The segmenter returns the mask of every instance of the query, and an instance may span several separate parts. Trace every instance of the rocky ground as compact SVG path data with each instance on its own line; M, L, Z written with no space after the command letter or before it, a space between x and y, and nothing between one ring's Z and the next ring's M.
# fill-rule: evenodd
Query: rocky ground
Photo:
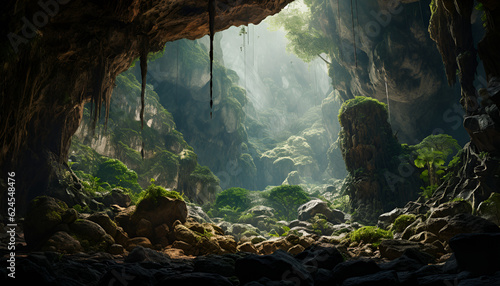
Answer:
M323 201L313 200L299 207L299 220L282 223L286 226L273 236L266 235L266 219L273 216L272 209L260 206L252 208L248 223L213 222L200 208L172 198L162 197L145 199L136 206L129 206L130 201L121 193L111 193L104 202L110 207L108 211L89 214L79 213L62 202L49 197L40 197L32 202L25 218L19 221L20 228L16 234L16 282L37 281L43 285L275 285L500 285L500 229L491 217L497 200L491 198L487 203L489 212L482 206L480 215L473 215L471 205L465 201L453 201L431 208L418 201L380 216L377 231L391 230L391 237L381 240L365 234L355 238L355 234L367 228L349 220L341 211L329 209ZM9 267L8 234L3 232L1 248L2 279L11 282L7 276Z

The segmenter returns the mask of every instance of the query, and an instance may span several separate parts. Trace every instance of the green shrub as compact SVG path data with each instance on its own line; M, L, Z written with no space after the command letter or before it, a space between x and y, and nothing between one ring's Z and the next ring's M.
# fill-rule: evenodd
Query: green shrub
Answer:
M393 225L392 230L399 233L404 231L406 228L408 226L416 220L416 216L412 214L402 214L404 215L400 215L394 222Z
M109 183L113 187L122 187L130 189L135 192L139 192L143 191L137 181L138 177L136 172L128 169L127 166L120 161L116 159L109 159L100 165L96 173L96 177L100 178L101 182L105 182Z
M248 196L249 192L248 190L241 188L233 187L235 188L230 188L223 191L217 195L216 200L214 206L217 210L227 206L238 209L241 212L247 209L251 206L251 201Z
M371 243L375 246L378 246L383 239L392 239L394 234L390 231L384 230L374 226L365 226L355 231L350 234L350 240L353 242L359 242L363 241L365 243Z
M300 186L294 185L283 185L274 188L270 191L268 199L271 206L275 209L277 217L281 219L288 220L292 220L297 219L297 208L301 205L309 201L310 199L307 194Z

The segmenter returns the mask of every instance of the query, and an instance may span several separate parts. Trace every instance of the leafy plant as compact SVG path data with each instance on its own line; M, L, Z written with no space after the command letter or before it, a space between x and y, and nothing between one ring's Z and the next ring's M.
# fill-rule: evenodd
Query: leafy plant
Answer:
M427 137L420 143L414 146L413 147L415 151L416 158L414 161L415 166L419 168L425 168L420 177L431 186L440 184L442 175L445 173L444 166L448 157L454 152L460 150L460 147L455 139L453 139L450 135L444 134L440 134L436 135L431 135Z
M297 208L310 200L308 196L305 192L300 186L294 185L283 185L274 188L270 191L268 199L270 204L275 210L278 217L285 220L292 220L297 218Z
M116 159L109 159L102 163L99 167L96 173L96 177L100 178L102 182L107 182L113 187L117 187L119 186L133 190L135 192L139 192L143 191L137 181L138 178L137 173L127 168L127 166L120 161Z
M282 231L283 231L281 235L274 229L271 230L271 232L267 233L271 236L276 237L280 237L287 236L289 234L290 230L290 228L286 226L281 226Z
M436 184L432 185L430 185L425 187L421 187L419 188L423 191L419 193L422 196L426 199L427 199L431 198L434 193L438 187L438 185Z

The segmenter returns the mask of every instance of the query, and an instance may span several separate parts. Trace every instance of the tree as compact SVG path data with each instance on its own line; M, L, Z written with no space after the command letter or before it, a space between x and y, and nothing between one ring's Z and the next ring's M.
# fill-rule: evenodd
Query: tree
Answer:
M449 156L460 149L460 147L455 139L453 139L450 135L444 134L440 134L436 135L431 135L427 137L420 143L414 146L416 157L414 161L416 167L421 168L427 168L422 172L421 176L424 180L428 181L430 186L437 185L441 182L440 175L444 174L444 165L448 159Z
M214 205L212 209L208 213L209 215L214 216L220 216L224 218L224 220L232 222L237 222L238 219L243 211L247 210L251 205L251 201L248 195L250 191L242 188L234 187L225 190L218 194Z
M292 220L297 218L297 208L310 200L308 196L300 186L294 185L284 185L273 188L270 192L268 199L270 203L274 208L278 216L279 217L286 220Z
M337 45L327 38L313 20L313 16L311 12L311 6L317 3L312 3L312 1L306 1L305 5L297 2L292 3L285 9L275 16L271 17L269 21L273 29L277 30L282 27L286 30L286 36L289 41L287 48L288 51L292 52L304 61L309 62L318 57L322 58L325 62L329 63L320 55L324 53L329 54L332 48L336 48Z

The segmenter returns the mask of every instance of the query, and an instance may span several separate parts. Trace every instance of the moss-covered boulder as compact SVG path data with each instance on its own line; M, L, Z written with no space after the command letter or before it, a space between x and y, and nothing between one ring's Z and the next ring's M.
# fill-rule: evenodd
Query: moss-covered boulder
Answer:
M498 225L500 225L500 194L496 192L493 192L488 199L479 204L477 212L479 216L480 216L493 222Z
M175 221L179 220L182 223L186 222L188 213L186 203L182 200L163 196L151 197L146 197L139 202L133 214L131 215L130 220L131 231L134 233L134 229L141 219L145 219L151 223L153 229L165 223L171 230Z
M65 214L68 210L68 206L60 200L46 196L35 197L29 204L28 211L25 218L24 231L27 244L33 246L37 247L51 236L53 235L56 229L63 221ZM71 221L66 222L70 223Z

